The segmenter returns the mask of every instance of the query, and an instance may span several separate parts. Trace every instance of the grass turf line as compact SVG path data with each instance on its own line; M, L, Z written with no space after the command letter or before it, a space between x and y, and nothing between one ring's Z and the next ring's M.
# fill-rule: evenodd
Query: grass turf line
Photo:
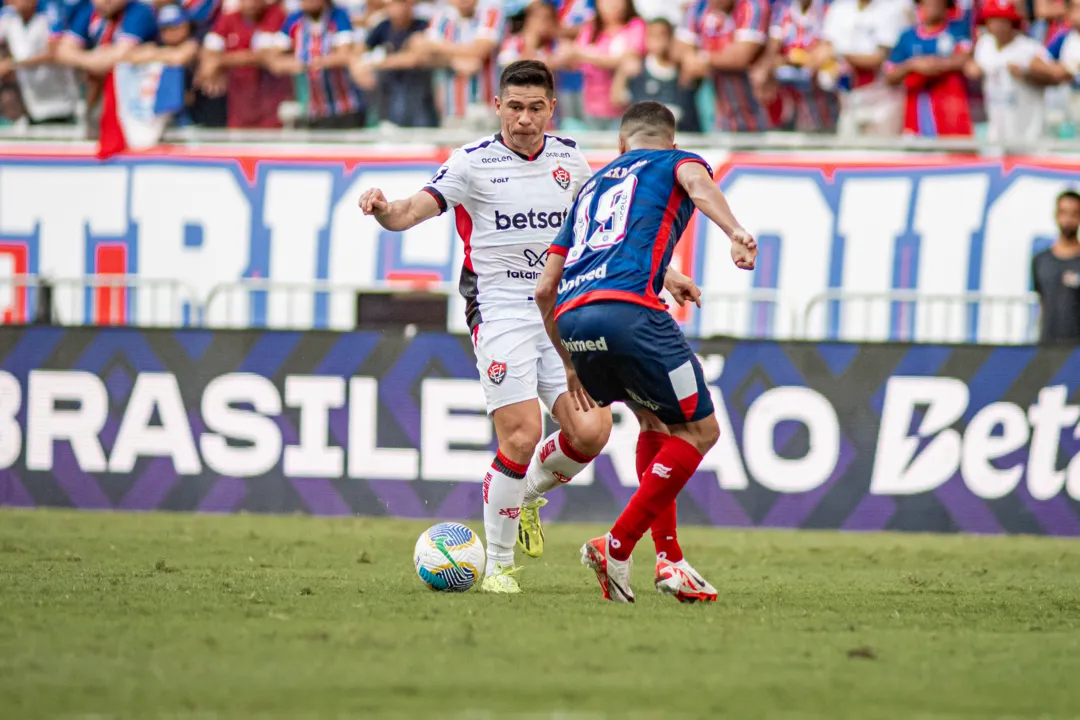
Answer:
M720 589L718 604L685 607L652 591L652 543L646 537L635 556L636 607L604 603L591 573L578 564L578 546L602 528L552 524L542 560L522 558L525 595L435 594L422 587L411 566L411 548L427 523L376 519L87 513L37 510L0 512L0 707L5 718L198 718L555 717L568 718L871 717L1080 717L1080 547L1070 540L686 529L681 532L688 559Z

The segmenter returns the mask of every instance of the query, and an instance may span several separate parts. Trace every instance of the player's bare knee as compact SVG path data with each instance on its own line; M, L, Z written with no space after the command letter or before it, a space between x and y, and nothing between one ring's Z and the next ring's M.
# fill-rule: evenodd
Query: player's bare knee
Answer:
M595 408L586 413L576 413L573 422L568 424L563 430L571 444L581 454L592 457L600 453L608 442L612 426L612 419L610 411L605 409Z
M541 426L529 423L522 423L511 428L499 437L499 450L510 459L521 464L527 464L530 460L536 447L541 439Z
M719 437L719 426L714 414L702 420L685 424L677 427L677 430L673 429L672 433L694 446L697 451L703 455L707 453L716 443Z

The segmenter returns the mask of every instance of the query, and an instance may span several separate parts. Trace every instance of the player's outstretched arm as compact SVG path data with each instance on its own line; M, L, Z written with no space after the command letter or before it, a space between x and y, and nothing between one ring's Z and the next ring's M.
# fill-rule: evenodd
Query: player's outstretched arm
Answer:
M699 162L684 162L677 168L676 178L696 207L727 234L732 242L732 253L733 259L739 268L750 270L754 268L757 252L756 241L737 221L721 190L716 184L707 168Z
M427 191L420 191L405 199L388 202L380 188L371 188L361 195L358 204L365 215L373 216L382 227L391 231L404 231L440 214L441 208L435 197Z

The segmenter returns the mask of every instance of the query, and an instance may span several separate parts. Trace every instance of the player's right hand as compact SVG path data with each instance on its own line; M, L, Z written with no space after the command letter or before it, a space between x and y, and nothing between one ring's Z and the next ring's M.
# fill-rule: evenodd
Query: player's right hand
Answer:
M576 410L580 412L586 412L590 409L596 407L596 404L582 384L575 370L572 365L565 366L567 381L568 392Z
M756 259L758 252L756 241L751 234L742 228L738 228L730 235L731 243L731 254L733 261L738 268L746 270L754 270Z
M359 198L359 206L365 215L372 215L385 212L389 209L389 204L381 190L377 188L372 188L365 191Z

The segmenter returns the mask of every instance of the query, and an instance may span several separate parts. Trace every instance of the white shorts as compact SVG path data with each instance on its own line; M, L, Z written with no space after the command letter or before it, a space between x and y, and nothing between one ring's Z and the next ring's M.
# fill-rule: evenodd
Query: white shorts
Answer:
M482 322L473 333L474 349L481 382L485 395L488 415L499 408L519 402L538 398L550 412L559 395L567 391L565 371L560 355L551 344L542 322L518 319L499 319Z

